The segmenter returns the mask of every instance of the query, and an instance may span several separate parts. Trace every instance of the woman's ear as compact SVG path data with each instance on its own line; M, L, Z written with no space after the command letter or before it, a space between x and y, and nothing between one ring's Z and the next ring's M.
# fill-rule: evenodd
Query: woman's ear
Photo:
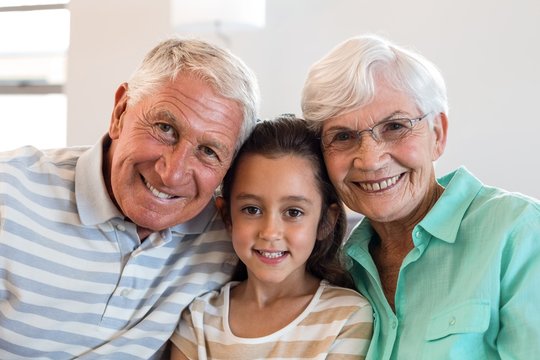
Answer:
M222 196L218 196L216 199L216 207L217 207L229 233L233 232L232 231L232 223L231 219L228 205L224 198Z
M326 238L335 228L339 213L339 205L335 204L330 205L325 214L321 214L321 219L317 233L317 240L322 240Z
M433 149L432 161L437 161L443 153L446 145L448 125L448 120L446 114L441 112L433 120L433 129L435 136L435 145Z
M118 138L121 132L123 125L123 116L126 110L127 104L127 95L128 83L122 83L116 91L115 95L115 99L113 111L111 118L109 129L109 135L113 140Z

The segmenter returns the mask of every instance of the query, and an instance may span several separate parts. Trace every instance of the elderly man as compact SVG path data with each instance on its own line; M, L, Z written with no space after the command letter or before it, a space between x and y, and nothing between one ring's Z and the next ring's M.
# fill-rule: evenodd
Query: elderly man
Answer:
M32 358L68 359L72 358L147 359L160 357L183 309L196 296L219 287L227 281L236 261L230 242L213 204L213 194L226 172L238 148L250 131L256 117L259 95L255 77L243 62L228 52L202 41L170 39L161 43L148 53L140 67L128 82L120 85L116 93L109 131L95 146L41 151L31 146L0 154L0 359Z

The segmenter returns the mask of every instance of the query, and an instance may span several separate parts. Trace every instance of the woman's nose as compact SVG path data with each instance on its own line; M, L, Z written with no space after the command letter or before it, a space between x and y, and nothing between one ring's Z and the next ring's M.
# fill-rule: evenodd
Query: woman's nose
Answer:
M353 163L354 167L364 170L375 170L379 169L384 161L386 152L386 147L384 142L378 142L372 137L366 134L360 143L355 151Z

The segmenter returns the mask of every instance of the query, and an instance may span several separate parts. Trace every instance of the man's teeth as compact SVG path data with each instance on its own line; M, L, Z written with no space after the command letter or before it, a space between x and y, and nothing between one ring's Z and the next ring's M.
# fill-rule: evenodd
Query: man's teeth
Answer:
M175 197L172 195L161 192L155 188L145 180L145 184L147 188L151 191L153 195L159 198L164 199L169 199Z
M376 191L384 189L396 183L400 176L401 175L397 175L389 179L387 179L377 183L360 183L360 185L363 190L370 191Z
M277 258L283 256L285 252L283 251L274 252L270 252L258 250L259 254L263 256L264 257L271 259Z

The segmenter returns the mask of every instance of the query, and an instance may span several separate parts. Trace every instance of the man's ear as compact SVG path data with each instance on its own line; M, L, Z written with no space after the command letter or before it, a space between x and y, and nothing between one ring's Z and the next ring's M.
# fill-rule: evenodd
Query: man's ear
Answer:
M122 83L116 91L115 96L115 100L109 128L109 135L113 140L119 138L123 125L123 116L126 110L127 104L127 97L128 83Z
M222 196L218 196L217 198L216 196L216 207L217 207L224 222L229 233L233 232L232 231L232 223L229 210L229 207L225 200Z
M317 233L317 240L322 240L326 238L335 228L339 213L339 208L337 204L332 204L328 209L325 214L321 214L321 219Z
M447 137L448 124L448 120L446 114L441 112L433 120L433 129L435 136L435 145L433 149L432 161L436 161L443 153L445 149Z

